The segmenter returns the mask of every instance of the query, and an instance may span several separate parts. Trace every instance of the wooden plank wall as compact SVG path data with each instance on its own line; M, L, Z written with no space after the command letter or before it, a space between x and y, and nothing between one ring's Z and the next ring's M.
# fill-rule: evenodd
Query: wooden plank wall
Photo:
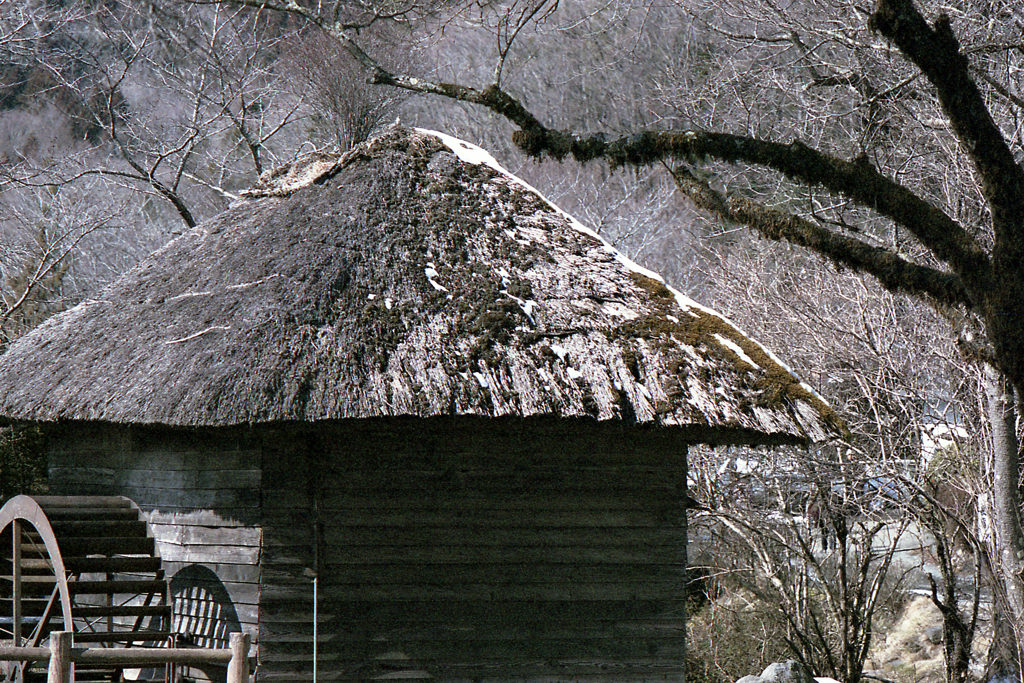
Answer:
M267 449L264 476L265 553L260 622L261 681L309 681L312 667L312 571L318 571L320 681L357 681L379 677L426 678L448 681L680 681L684 626L682 591L686 548L680 493L685 479L685 445L652 430L632 431L622 426L540 420L477 421L455 420L361 423L323 433L305 443L285 439Z
M245 630L258 637L259 558L263 532L259 525L260 439L246 430L201 431L77 424L64 427L50 435L50 484L53 495L122 495L133 499L146 514L171 584L175 630L189 634L183 645L190 643L200 647L227 647L230 631ZM215 668L205 672L191 671L197 678L221 678L225 672Z

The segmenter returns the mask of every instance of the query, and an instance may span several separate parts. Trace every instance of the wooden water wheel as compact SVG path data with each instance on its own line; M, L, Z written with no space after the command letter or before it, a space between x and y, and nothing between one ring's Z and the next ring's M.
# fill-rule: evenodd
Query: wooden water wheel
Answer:
M13 646L42 646L52 631L73 631L75 644L96 647L165 647L171 635L171 609L167 584L158 550L138 507L126 497L37 497L17 496L0 508L0 560L4 569L0 583L0 637ZM118 680L125 675L121 670L103 669L88 670L78 666L76 680ZM32 679L36 671L12 662L3 672L7 681Z

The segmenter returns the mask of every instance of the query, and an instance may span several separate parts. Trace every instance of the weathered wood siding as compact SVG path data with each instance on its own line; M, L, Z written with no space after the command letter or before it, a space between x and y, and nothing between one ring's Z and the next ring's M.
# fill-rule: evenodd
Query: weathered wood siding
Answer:
M177 580L176 626L194 634L196 645L217 645L237 625L257 635L260 681L309 681L312 673L313 575L319 587L319 681L425 677L446 681L657 681L681 680L684 636L683 595L685 446L677 431L580 420L457 418L445 419L387 419L314 425L205 430L72 425L52 435L51 483L55 494L127 495L147 511L170 575Z
M135 501L146 514L159 549L174 600L174 629L190 636L184 641L201 647L227 647L230 631L245 630L257 637L262 530L259 524L259 495L261 479L261 449L259 439L246 429L199 430L71 424L50 432L50 484L53 495L123 495ZM198 677L219 677L219 672L191 672Z
M264 456L264 580L260 611L261 681L311 680L313 571L319 575L319 679L325 682L420 676L447 681L679 681L682 673L684 541L680 492L685 480L685 447L667 430L628 431L621 426L587 421L457 419L449 421L396 420L363 422L324 431L305 441L286 438L268 446Z

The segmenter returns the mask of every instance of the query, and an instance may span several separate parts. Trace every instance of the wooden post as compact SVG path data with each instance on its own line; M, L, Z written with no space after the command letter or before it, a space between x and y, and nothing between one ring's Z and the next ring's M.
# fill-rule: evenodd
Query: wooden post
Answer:
M250 635L246 633L235 632L230 634L230 643L231 659L228 665L227 678L227 683L248 683L249 676L248 655L250 643Z
M50 633L50 649L51 653L49 662L47 683L69 683L71 676L71 656L73 641L73 633L65 631Z
M12 574L13 590L12 594L13 614L12 630L14 647L20 647L22 643L22 575L21 522L16 517L12 522Z

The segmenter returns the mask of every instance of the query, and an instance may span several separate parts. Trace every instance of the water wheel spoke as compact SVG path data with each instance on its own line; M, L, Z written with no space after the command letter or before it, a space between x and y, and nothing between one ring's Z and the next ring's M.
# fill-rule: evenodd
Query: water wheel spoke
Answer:
M9 666L7 668L6 674L4 679L5 683L10 683L23 679L23 674L24 664L19 662L8 662Z
M26 644L27 647L36 647L41 642L43 633L43 628L50 620L53 614L53 609L58 602L60 596L59 585L56 585L50 595L42 614L28 638Z

